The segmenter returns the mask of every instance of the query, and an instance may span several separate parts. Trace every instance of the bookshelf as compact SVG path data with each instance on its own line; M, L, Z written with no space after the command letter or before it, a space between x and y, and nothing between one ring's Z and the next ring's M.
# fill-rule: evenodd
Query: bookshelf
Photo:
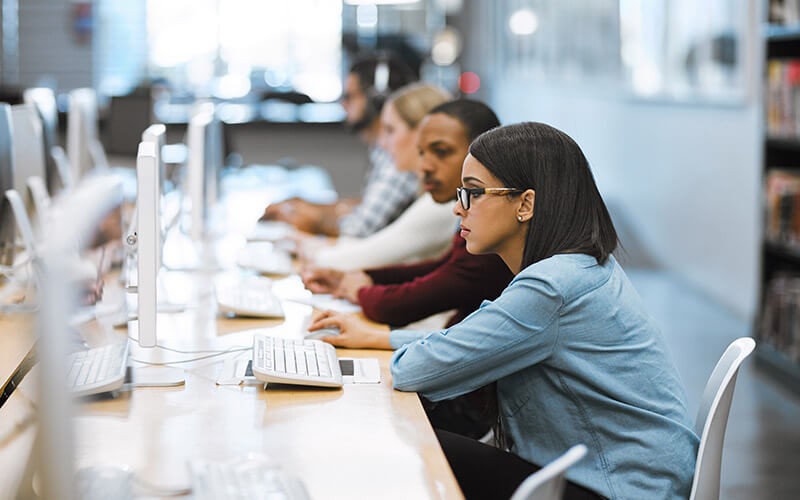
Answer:
M767 25L763 31L766 48L766 92L763 178L764 200L764 239L761 252L761 265L759 311L754 328L754 335L760 342L756 353L759 364L792 389L800 393L800 23L792 26Z

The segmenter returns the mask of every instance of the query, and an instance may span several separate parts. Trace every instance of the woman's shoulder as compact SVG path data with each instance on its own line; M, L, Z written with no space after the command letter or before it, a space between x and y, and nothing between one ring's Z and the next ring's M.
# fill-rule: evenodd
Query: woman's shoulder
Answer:
M558 254L535 263L522 270L511 283L523 285L528 279L543 282L553 289L567 302L601 286L607 282L615 271L618 265L613 256L609 256L605 263L599 264L595 257L585 254Z

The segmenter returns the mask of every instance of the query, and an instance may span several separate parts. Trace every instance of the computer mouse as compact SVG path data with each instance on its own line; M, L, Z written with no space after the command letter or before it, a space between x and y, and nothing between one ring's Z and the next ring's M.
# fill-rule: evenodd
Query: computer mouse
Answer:
M328 328L324 328L317 330L308 332L305 337L307 339L321 339L324 337L339 335L341 330L337 327L330 327Z

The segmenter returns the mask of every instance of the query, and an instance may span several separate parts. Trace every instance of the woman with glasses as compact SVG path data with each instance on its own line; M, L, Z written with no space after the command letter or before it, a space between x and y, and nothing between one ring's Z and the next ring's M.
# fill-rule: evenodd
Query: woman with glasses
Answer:
M658 328L643 308L640 298L612 254L617 244L617 234L582 151L572 139L560 131L541 123L525 123L491 130L473 141L462 171L462 185L455 213L461 217L461 232L470 253L499 255L516 277L496 300L487 302L457 325L436 332L384 331L345 316L326 313L311 327L339 326L341 335L328 338L331 343L395 348L391 369L395 389L417 392L434 401L447 400L495 382L500 441L509 451L437 430L442 447L467 498L507 498L526 477L576 443L584 443L589 454L569 470L565 498L687 498L691 485L698 442L688 416L683 388Z

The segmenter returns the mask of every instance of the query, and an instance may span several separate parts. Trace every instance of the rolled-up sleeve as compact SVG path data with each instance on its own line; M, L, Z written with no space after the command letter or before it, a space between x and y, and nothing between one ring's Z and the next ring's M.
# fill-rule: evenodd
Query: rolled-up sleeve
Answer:
M415 391L434 401L449 399L468 393L545 359L552 353L558 339L558 316L563 302L562 295L546 280L519 277L493 302L484 302L479 309L457 324L447 329L430 333L420 338L418 331L416 340L400 331L393 332L390 338L393 346L398 348L392 357L391 368L394 388L403 391ZM401 346L400 342L410 342Z

